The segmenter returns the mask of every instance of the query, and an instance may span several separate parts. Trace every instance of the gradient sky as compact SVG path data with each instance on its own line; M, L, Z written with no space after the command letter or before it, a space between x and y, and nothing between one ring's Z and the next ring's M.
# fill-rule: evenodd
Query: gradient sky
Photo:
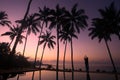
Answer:
M46 6L51 8L55 8L56 4L60 4L60 6L67 7L65 8L69 9L76 3L78 3L78 8L80 9L84 9L89 18L88 21L88 28L85 30L80 32L82 33L79 34L79 38L78 40L74 40L73 46L74 48L74 60L79 61L83 61L84 56L87 55L91 61L98 61L102 62L106 61L110 61L104 41L103 41L100 43L98 43L98 39L97 38L93 40L92 41L90 37L88 37L89 32L88 31L89 26L90 28L91 26L91 19L97 17L101 16L100 15L98 11L98 9L102 9L109 5L112 1L115 1L116 8L119 9L120 9L120 0L33 0L30 10L30 14L36 12L38 12L38 7L44 8L42 7ZM0 0L0 11L6 11L6 12L8 15L10 22L11 20L13 24L15 24L14 21L17 20L22 19L25 13L27 5L29 0ZM37 37L39 36L33 36L35 35L31 34L28 39L27 48L25 54L25 56L29 57L34 58L34 54L36 49L37 41L38 40ZM115 61L115 62L119 60L120 60L120 49L119 51L120 45L120 41L116 36L112 36L112 42L109 42L110 48L112 52L113 57ZM53 51L52 49L50 50L46 48L45 54L44 56L44 60L56 60L56 47ZM10 41L9 37L3 36L5 37L1 37L0 35L0 42L10 42ZM64 45L61 44L60 47L60 59L62 60L63 55ZM1 34L9 30L8 28L0 26L0 34ZM20 52L18 51L22 52L24 43L19 45L18 44L17 51ZM70 47L68 47L67 50L67 60L71 59L70 58ZM41 47L40 45L39 50L38 56L39 58L42 51L42 46Z

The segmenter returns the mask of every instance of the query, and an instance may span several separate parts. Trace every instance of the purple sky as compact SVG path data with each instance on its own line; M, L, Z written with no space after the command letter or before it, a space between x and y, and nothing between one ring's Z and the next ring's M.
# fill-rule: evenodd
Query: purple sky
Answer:
M109 61L109 57L107 51L104 41L103 41L100 43L98 43L98 39L91 40L90 36L89 38L88 35L89 34L88 29L90 26L91 28L91 19L97 17L101 16L100 15L98 11L98 9L102 8L102 9L109 5L112 1L115 1L116 8L120 9L120 0L33 0L30 10L30 13L38 12L38 7L42 7L41 8L45 6L52 8L55 8L56 4L60 4L60 6L67 7L65 8L69 9L76 3L78 3L78 7L81 9L84 9L89 18L88 23L88 28L85 30L80 32L82 33L79 34L79 38L78 40L74 40L74 46L73 44L74 50L74 56L75 60L80 60L81 62L86 54L90 59L92 61ZM27 5L29 0L0 0L0 11L6 11L9 17L9 21L10 19L14 25L15 24L14 21L17 20L22 19L25 13ZM37 41L37 36L35 36L32 34L33 35L29 36L27 47L27 49L25 55L26 56L34 58L34 54L36 49ZM112 37L112 42L109 43L110 47L111 50L113 54L112 54L115 61L118 61L120 57L120 49L119 51L120 44L120 40L115 36ZM52 50L50 50L46 48L45 55L44 59L47 60L55 60L56 58L56 49ZM9 37L5 37L0 37L0 42L6 41L4 42L10 42L10 41ZM8 28L0 26L0 34L5 33L3 32L8 31ZM60 56L62 61L63 52L64 48L64 45L60 45L60 51L61 55ZM22 53L24 43L17 47L17 51L21 51ZM67 54L67 58L69 61L70 57L70 47L68 47ZM42 45L39 49L39 53L40 54L42 50Z

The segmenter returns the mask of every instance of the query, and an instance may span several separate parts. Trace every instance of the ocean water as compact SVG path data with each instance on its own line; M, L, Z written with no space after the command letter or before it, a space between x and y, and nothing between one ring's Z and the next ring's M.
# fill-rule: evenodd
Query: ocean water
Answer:
M115 78L114 74L100 73L91 73L89 74L91 79L92 80L115 80ZM104 71L109 72L113 71L113 69L111 65L105 64L91 64L89 65L90 71L96 71L98 68L100 72ZM56 80L56 72L54 71L50 71L42 70L41 74L42 76L41 75L41 80ZM87 76L85 72L74 72L74 80L88 80L86 79L87 77ZM22 73L19 77L19 80L32 80L32 76L33 72L27 72L23 74ZM85 66L83 62L83 64L75 63L77 64L74 64L75 69L77 70L81 69L83 71L85 70ZM71 80L72 78L72 73L70 72L66 72L66 80ZM39 80L39 71L35 71L34 80ZM63 77L63 72L59 72L59 80L64 80ZM71 64L69 63L66 64L66 69L71 69ZM13 77L15 78L10 78L7 80L17 80L17 76ZM117 66L117 71L120 72L120 66ZM64 65L60 64L59 67L59 69L62 69L62 66ZM56 67L55 64L51 65L55 68ZM119 76L118 75L119 79L120 80L120 75Z
M115 80L115 78L113 74L98 73L90 73L90 76L91 80ZM41 79L42 80L55 80L56 78L56 72L54 71L47 71L43 70L41 76L42 74ZM84 72L75 72L74 75L74 80L86 80L86 73ZM32 80L32 76L33 72L28 72L24 74L22 74L19 76L19 80ZM66 72L66 80L71 80L72 79L71 74L72 76L71 72ZM39 71L36 71L35 73L34 80L39 80ZM63 72L59 72L59 80L63 80ZM17 75L16 77L8 79L9 80L17 80ZM120 74L119 76L119 80L120 80Z
M111 72L113 71L113 68L111 64L109 63L93 63L89 64L89 70L92 71L100 70L102 73L102 71ZM74 63L74 68L77 70L82 69L80 70L85 71L85 64L83 63ZM71 63L66 63L65 67L67 68L65 69L71 69ZM118 72L120 73L120 64L117 64L116 67ZM59 69L63 69L63 65L61 62L59 65ZM53 64L52 64L55 69L56 67L55 63L54 62Z

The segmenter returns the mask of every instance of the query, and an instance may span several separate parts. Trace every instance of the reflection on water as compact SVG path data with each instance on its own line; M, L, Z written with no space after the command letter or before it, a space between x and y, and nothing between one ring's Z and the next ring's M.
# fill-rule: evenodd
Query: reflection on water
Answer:
M115 80L114 77L114 75L110 74L105 74L101 73L97 74L99 73L90 73L91 80ZM42 71L42 75L41 73L42 77L41 80L55 80L56 79L55 75L56 77L56 72L54 71ZM73 80L87 80L86 73L82 72L75 72L75 79ZM32 78L32 73L34 72L28 72L26 73L23 75L24 74L20 75L18 76L20 76L19 79L20 80L31 80ZM70 76L73 75L69 72L66 72L66 80L71 80L72 77ZM39 80L39 71L36 71L34 76L34 80ZM59 72L59 80L63 80L63 72ZM15 78L10 78L7 80L17 80L17 76L13 77ZM119 80L120 80L120 74L119 76Z

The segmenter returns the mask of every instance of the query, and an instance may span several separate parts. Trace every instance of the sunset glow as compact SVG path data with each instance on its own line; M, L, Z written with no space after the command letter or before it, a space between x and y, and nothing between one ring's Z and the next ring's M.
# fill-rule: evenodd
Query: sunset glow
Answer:
M65 7L64 6L68 9L69 9L76 3L78 3L78 7L81 9L84 9L89 18L87 22L88 22L88 28L86 28L83 32L82 30L78 36L79 38L73 40L74 56L74 61L83 61L85 55L87 55L89 57L90 61L99 61L100 63L101 59L103 61L110 61L109 58L104 41L103 40L100 44L98 41L98 39L91 40L91 38L87 35L89 34L88 29L90 26L91 28L91 19L97 17L101 16L100 15L98 12L99 7L100 8L104 8L104 7L109 5L113 0L76 0L39 0L33 0L33 2L31 6L30 13L30 14L33 13L38 12L38 7L44 8L42 7L46 6L51 8L55 8L55 7L59 2L60 6L61 6ZM12 21L12 24L15 25L15 21L23 18L24 14L25 14L26 6L28 2L28 0L0 0L0 11L6 11L6 12L8 15L10 21ZM30 58L30 60L33 60L35 56L35 52L37 44L38 38L38 33L36 37L34 34L31 34L28 38L27 46L26 49L25 56ZM113 57L116 63L120 58L120 49L119 51L120 45L120 41L117 37L113 35L112 40L113 41L109 42L110 48L112 52ZM44 58L43 61L49 61L56 60L56 45L55 48L50 50L46 46ZM62 42L60 44L60 58L61 62L63 60L64 46ZM8 36L0 36L0 42L10 42L10 40ZM23 44L19 44L17 47L17 52L21 52L21 55L23 50L24 45L24 41ZM67 53L66 58L68 62L70 59L70 45L68 42ZM5 26L5 27L0 26L0 34L4 33L5 32L10 30ZM39 60L42 52L43 46L42 48L42 44L39 48L38 57L37 59ZM115 4L117 8L120 8L120 4L119 6L120 1L119 0L115 0ZM55 34L57 33L52 33Z

